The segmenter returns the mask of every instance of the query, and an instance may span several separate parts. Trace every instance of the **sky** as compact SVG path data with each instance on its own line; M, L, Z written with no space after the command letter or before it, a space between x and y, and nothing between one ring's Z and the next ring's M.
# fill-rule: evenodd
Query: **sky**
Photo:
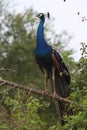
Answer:
M80 47L81 49L81 42L86 42L87 44L87 21L83 22L82 21L81 16L87 16L87 0L66 0L66 2L65 2L62 0L9 0L10 2L10 8L11 8L16 11L21 13L22 12L26 9L31 7L38 12L42 12L45 13L50 12L50 15L55 19L52 24L54 25L54 29L56 33L57 34L61 34L65 29L69 35L73 37L71 41L68 45L69 50L70 49L74 49L75 53L73 56L77 62L81 56ZM78 12L80 12L80 15L77 15Z

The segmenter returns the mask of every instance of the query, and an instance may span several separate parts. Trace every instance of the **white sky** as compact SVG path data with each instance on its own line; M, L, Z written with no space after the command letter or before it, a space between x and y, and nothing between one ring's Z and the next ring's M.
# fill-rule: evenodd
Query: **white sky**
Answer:
M39 12L44 12L42 13L50 12L50 15L55 18L55 21L53 23L55 31L59 34L60 33L64 30L66 30L67 31L69 35L73 35L73 38L69 44L69 48L74 48L74 49L76 52L74 56L76 57L74 57L77 61L80 57L80 49L81 45L79 44L82 42L86 42L87 44L87 21L83 22L81 20L80 16L77 15L77 12L80 12L82 16L87 16L87 0L66 0L66 2L65 2L62 0L9 0L12 8L19 12L23 12L23 10L30 7L31 5L33 8L33 9Z

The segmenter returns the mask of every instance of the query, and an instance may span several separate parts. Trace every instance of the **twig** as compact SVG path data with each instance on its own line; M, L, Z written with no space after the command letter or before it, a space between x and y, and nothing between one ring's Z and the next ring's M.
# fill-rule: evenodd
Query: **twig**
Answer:
M33 86L29 85L31 86L26 86L22 85L12 82L11 82L7 80L0 80L0 87L6 85L8 85L12 87L18 88L23 90L28 91L31 93L36 94L40 96L46 97L54 100L63 102L71 104L72 103L74 103L70 100L59 96L58 95L53 97L53 95L48 93L44 93L42 90L38 90L31 88Z
M6 71L17 72L15 70L11 69L6 69L2 68L4 69L0 69L0 71Z
M0 86L0 87L5 85L7 83L5 81L1 83Z

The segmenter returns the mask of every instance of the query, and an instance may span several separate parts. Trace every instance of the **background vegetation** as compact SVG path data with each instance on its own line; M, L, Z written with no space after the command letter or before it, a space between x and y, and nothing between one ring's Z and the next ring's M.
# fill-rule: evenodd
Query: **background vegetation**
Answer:
M31 94L22 90L17 89L15 88L13 89L8 86L0 87L0 129L3 130L75 130L73 129L82 130L86 130L87 128L87 47L86 43L81 43L82 45L81 52L82 56L78 62L75 62L73 57L72 56L73 51L71 50L65 50L65 44L70 41L70 36L67 36L69 35L65 32L57 36L54 32L54 37L51 33L53 41L49 38L50 39L46 38L51 45L52 41L56 46L63 51L63 56L66 62L70 67L71 76L72 78L71 89L71 93L69 98L75 102L72 106L71 104L68 109L72 111L73 115L69 116L66 114L64 118L66 122L64 126L63 125L62 127L57 118L55 109L54 104L54 102L48 99L44 99L43 97L39 97ZM34 50L36 42L36 33L38 21L34 18L36 13L31 7L29 10L25 10L25 12L21 14L10 13L6 9L4 3L0 0L0 54L0 79L5 79L19 83L29 86L31 83L35 89L44 89L44 79L43 75L40 71L34 59ZM49 31L52 33L53 30L51 30L51 25L46 25L45 32L46 37ZM68 39L66 43L62 40L63 34ZM1 70L5 68L13 70L11 71L1 71Z

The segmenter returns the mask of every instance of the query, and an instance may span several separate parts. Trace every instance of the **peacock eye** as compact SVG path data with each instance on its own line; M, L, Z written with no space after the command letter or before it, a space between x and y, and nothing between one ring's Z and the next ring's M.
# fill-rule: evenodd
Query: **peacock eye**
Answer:
M41 17L42 17L42 13L38 16Z

